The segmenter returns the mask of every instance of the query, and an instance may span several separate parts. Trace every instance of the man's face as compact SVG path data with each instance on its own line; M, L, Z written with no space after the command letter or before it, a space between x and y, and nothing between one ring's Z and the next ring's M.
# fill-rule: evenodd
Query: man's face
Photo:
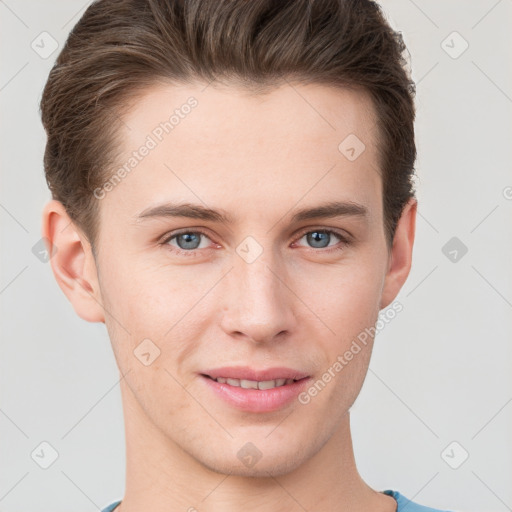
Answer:
M117 170L138 152L137 164L132 159L129 173L100 200L100 228L97 263L105 319L120 370L124 373L125 399L131 403L129 412L148 424L148 438L157 434L207 467L225 473L266 476L269 470L275 475L292 470L319 451L337 431L360 390L370 361L372 339L306 403L300 403L299 392L306 392L347 351L359 334L375 324L382 302L385 275L389 264L383 224L382 186L378 162L375 118L369 98L361 93L315 85L286 85L261 96L252 96L235 89L199 86L159 86L147 91L124 118ZM249 390L215 382L205 374L224 367L247 367L255 371L276 368L288 368L309 377L298 384L287 384L280 390ZM218 210L231 218L228 224L215 219L147 215L155 206L188 204ZM359 205L366 214L352 212L334 217L291 219L298 211L337 202ZM167 134L161 125L193 95L198 104L183 110ZM252 467L245 454L257 456L255 446L262 456ZM144 143L151 149L138 151Z

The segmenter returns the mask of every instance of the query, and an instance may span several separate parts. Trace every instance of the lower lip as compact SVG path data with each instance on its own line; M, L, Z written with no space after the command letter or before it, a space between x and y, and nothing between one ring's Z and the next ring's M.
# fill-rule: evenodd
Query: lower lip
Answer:
M246 389L241 387L232 386L226 383L220 383L208 377L201 375L202 380L221 398L229 404L243 411L259 413L276 411L291 403L304 388L310 379L309 377L297 381L291 384L265 390Z

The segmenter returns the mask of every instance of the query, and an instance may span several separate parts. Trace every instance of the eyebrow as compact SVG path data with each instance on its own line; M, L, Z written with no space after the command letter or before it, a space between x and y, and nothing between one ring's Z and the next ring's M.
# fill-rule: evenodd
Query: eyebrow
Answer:
M212 209L198 204L184 203L178 204L167 203L147 208L135 217L137 221L141 221L152 218L170 218L179 217L190 218L226 224L232 224L235 220L231 214L222 209ZM296 223L308 220L312 220L320 218L329 218L353 216L363 218L367 218L369 214L368 208L362 204L351 202L332 201L327 203L312 207L296 210L291 219L291 223Z

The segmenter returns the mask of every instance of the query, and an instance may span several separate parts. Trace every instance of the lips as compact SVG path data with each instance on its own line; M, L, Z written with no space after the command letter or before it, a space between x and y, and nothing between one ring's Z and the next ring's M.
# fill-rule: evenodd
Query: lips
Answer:
M263 381L250 380L246 379L235 379L229 378L219 377L213 380L217 382L222 384L226 383L231 386L238 387L245 389L257 389L262 390L271 389L294 383L297 380L291 379L287 379L283 378L279 379Z
M246 412L260 413L276 411L290 404L307 384L310 379L306 373L293 369L284 367L261 370L238 366L210 369L200 374L203 381L214 394L233 407Z
M286 379L300 380L309 376L308 374L297 370L285 367L277 367L259 370L244 366L233 366L229 367L223 367L205 370L202 374L213 379L221 378L254 381L261 382L282 379L288 380Z

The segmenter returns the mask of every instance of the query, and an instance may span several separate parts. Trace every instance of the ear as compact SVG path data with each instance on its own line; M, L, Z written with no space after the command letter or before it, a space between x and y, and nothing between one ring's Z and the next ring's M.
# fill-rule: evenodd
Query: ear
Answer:
M415 230L417 207L417 199L411 198L405 206L396 228L392 248L389 254L389 260L388 269L386 274L381 298L380 309L387 307L395 299L406 280L410 272L412 261L412 254L415 235Z
M42 217L42 232L49 254L49 259L56 281L73 306L76 313L83 319L90 322L105 322L96 264L91 246L85 235L77 228L68 215L62 203L56 200L52 200L44 206Z

